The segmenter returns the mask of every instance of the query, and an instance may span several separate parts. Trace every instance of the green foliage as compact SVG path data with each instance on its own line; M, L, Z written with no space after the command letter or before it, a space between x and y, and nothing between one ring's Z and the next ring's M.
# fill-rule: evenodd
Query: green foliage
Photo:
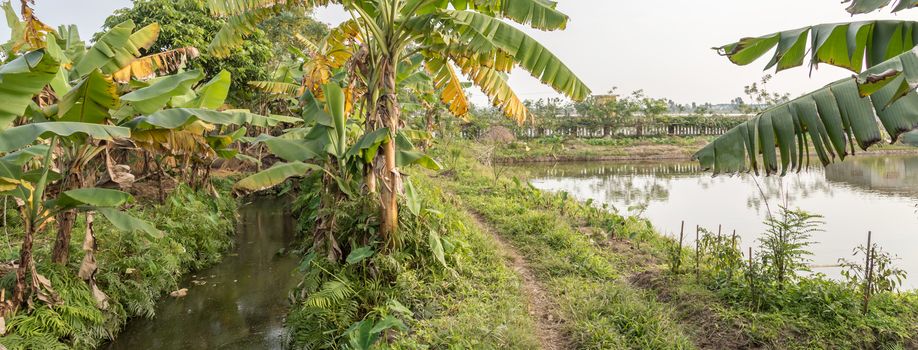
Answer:
M622 263L622 257L602 247L602 243L615 239L653 240L655 234L645 221L621 217L598 207L577 203L564 195L544 193L524 184L506 179L496 181L485 175L484 166L469 161L470 156L466 153L451 171L455 173L437 184L462 196L462 205L479 213L519 250L544 286L568 325L567 329L579 348L664 348L668 349L693 348L692 341L663 305L645 297L643 293L623 280L627 266Z
M766 269L766 274L772 282L776 283L779 288L784 288L788 282L794 281L800 272L808 271L807 263L811 254L807 249L812 243L812 233L822 232L821 228L824 223L821 216L808 213L801 210L792 210L782 206L778 217L769 215L765 221L767 229L760 238L761 258Z
M867 291L870 294L877 294L887 292L897 292L907 274L907 272L893 264L898 259L882 249L877 244L872 244L871 258L871 262L873 269L870 273L870 282L871 290ZM850 285L858 288L865 286L865 282L868 278L867 273L868 269L860 262L844 259L840 259L839 261L843 268L842 275ZM862 245L854 249L852 257L867 256L867 247Z
M48 246L36 251L39 273L47 276L62 302L54 305L42 304L32 311L20 311L7 321L8 334L0 339L0 344L10 349L91 349L111 338L129 317L154 317L156 302L163 293L175 290L179 279L184 273L202 268L218 261L226 250L231 247L236 203L228 194L225 185L220 197L193 191L185 186L179 186L163 205L146 205L130 214L149 220L167 235L158 239L128 231L121 231L104 221L95 221L94 227L99 246L96 255L99 267L96 277L99 287L110 297L108 309L100 310L86 283L72 272L72 267L53 264L45 257L50 253ZM15 280L11 274L0 279L0 287L7 289L7 295ZM71 244L71 254L78 258L82 257L81 240ZM85 226L81 218L74 227Z
M197 48L203 52L215 33L220 29L225 21L211 16L203 2L195 0L135 0L132 7L118 10L106 19L104 28L111 28L126 20L131 20L139 26L144 26L151 23L159 23L161 29L159 38L146 53L155 53L189 46ZM224 58L217 58L204 54L191 63L192 67L202 69L205 73L205 79L210 79L226 69L231 75L233 80L230 99L231 103L248 108L248 102L252 97L251 90L246 88L248 81L266 79L270 73L269 64L273 56L273 39L261 32L256 32L244 47L235 49L232 54Z
M313 235L318 210L333 211L338 228L335 234L347 259L339 264L314 251L306 255L300 268L305 272L304 280L295 292L297 303L288 317L287 324L295 347L316 348L362 348L382 332L380 327L391 325L396 327L385 333L394 336L394 348L417 349L427 347L498 347L527 348L537 345L520 289L518 277L506 266L490 240L479 228L466 224L471 221L425 176L412 177L401 215L401 248L388 254L374 254L379 244L368 240L373 227L374 201L361 198L340 201L336 208L320 209L318 191L322 188L320 175L312 175L301 183L301 194L296 203L305 248L313 247L318 236ZM398 323L405 323L411 331L407 333Z

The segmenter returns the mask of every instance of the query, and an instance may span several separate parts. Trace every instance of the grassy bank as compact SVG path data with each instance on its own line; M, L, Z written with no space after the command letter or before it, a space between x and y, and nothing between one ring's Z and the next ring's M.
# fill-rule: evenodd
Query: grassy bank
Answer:
M140 233L118 231L105 220L95 220L94 227L97 243L96 259L99 269L96 275L99 289L109 297L106 308L99 308L89 287L76 274L84 254L81 248L83 241L82 228L86 225L83 214L75 226L70 262L67 267L50 263L50 249L54 231L51 227L37 238L35 259L38 273L46 277L57 295L51 296L58 301L52 304L36 303L32 309L21 310L6 321L6 333L0 340L0 344L9 349L91 349L114 337L123 324L131 317L153 317L157 300L165 294L178 289L178 281L183 274L199 269L218 261L233 244L236 202L229 194L230 180L214 180L221 193L218 198L211 193L196 192L184 186L179 187L167 197L164 204L146 203L135 205L132 214L153 224L164 233L164 237L156 238ZM11 227L12 244L2 247L2 259L7 262L18 258L15 227ZM0 279L0 284L9 296L15 281L15 273L10 272Z
M364 196L338 205L333 237L349 240L336 263L308 252L301 267L306 277L295 292L296 303L287 320L293 346L302 347L367 349L373 346L395 349L459 348L536 348L544 344L546 323L566 347L589 349L771 348L777 349L912 348L918 345L918 293L876 293L868 313L862 313L859 287L817 276L799 277L781 286L769 281L762 266L745 269L741 254L722 245L699 254L686 247L676 253L674 240L660 235L646 220L625 217L573 200L568 195L544 193L509 175L495 180L493 172L473 158L480 150L463 143L434 150L447 163L444 172L409 170L406 198L402 206L399 246L383 254L373 235L375 203ZM308 185L298 202L305 251L314 244L315 193ZM543 315L558 316L547 323ZM533 295L544 296L546 300L534 300Z
M803 277L783 287L763 283L751 290L745 281L746 271L739 266L727 280L717 268L718 259L710 253L699 256L701 263L697 279L690 265L696 254L686 247L679 259L683 263L680 273L672 273L674 242L657 234L646 221L621 217L574 201L565 196L549 194L532 189L523 182L489 177L490 171L470 159L470 153L459 156L451 155L453 162L447 176L435 176L436 185L458 194L464 207L479 213L520 250L546 285L564 313L569 331L581 348L729 348L750 347L811 349L862 348L915 348L918 344L918 297L917 293L882 293L873 298L868 314L861 313L861 297L858 287L820 277Z
M307 254L301 267L305 276L303 283L294 293L298 298L287 319L292 345L297 348L367 348L368 340L385 336L384 347L396 349L460 348L501 348L520 349L537 347L536 331L521 292L521 280L506 264L492 237L482 232L457 205L457 198L441 191L428 178L417 176L410 179L423 200L418 204L419 216L406 209L402 215L402 245L398 251L388 255L375 253L380 248L372 241L365 250L346 252L348 263L334 264L314 254ZM302 228L309 230L314 215L306 195L300 200ZM341 210L348 210L358 223L366 218L365 214L375 210L371 204L360 203ZM311 233L304 235L304 247L311 246L313 238ZM360 327L367 324L377 330Z
M472 147L477 150L476 154L491 156L494 161L508 163L576 161L654 160L690 160L692 155L716 137L710 136L681 137L677 136L664 136L643 138L625 137L584 139L580 138L550 137L531 139L522 139L514 141L490 144L478 142L465 142L465 147ZM888 154L918 152L918 148L898 143L896 144L880 144L872 147L866 154Z

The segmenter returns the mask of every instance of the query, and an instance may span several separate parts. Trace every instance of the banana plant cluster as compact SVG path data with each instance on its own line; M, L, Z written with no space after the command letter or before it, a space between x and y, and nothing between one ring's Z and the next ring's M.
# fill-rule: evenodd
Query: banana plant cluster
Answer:
M903 133L907 141L913 139L911 132L918 127L918 52L915 47L918 42L918 22L899 20L879 20L816 25L742 40L715 49L735 64L746 65L774 51L765 69L774 68L778 71L800 66L808 61L813 69L820 63L838 66L856 72L855 76L839 80L820 89L769 109L729 131L696 153L694 157L706 168L716 173L731 173L764 170L765 174L785 174L792 171L799 171L809 164L811 149L824 166L854 153L858 148L863 150L888 138L895 143ZM853 0L847 10L853 14L870 12L889 5L891 1L864 1ZM901 11L915 6L913 1L896 1L892 11Z
M360 106L365 117L363 134L368 136L384 130L388 134L379 147L383 150L364 171L368 192L379 196L380 210L380 239L390 247L397 240L398 214L398 198L403 189L398 165L398 147L399 133L404 124L401 105L399 75L416 54L420 56L420 65L430 76L441 100L454 115L465 115L468 111L468 101L459 72L479 88L509 117L520 122L529 118L528 110L508 84L507 75L513 68L520 67L564 95L577 100L587 97L591 91L560 59L526 33L504 20L508 20L542 30L564 29L569 18L556 9L555 2L542 0L455 1L445 0L380 0L376 1L326 0L208 0L212 13L227 18L227 23L216 36L208 49L215 55L225 55L244 42L245 37L255 31L259 22L295 7L310 7L340 4L352 17L341 25L354 29L340 31L354 34L350 41L349 62L345 64L350 74L345 87L354 97L354 104ZM307 70L301 85L309 89L303 81L324 82L327 70ZM324 45L313 45L312 52L324 54L310 57L319 67L326 65L320 60L330 56Z
M285 161L266 170L244 178L234 186L237 191L245 193L265 190L278 185L293 177L301 177L313 172L322 173L324 187L321 191L321 208L316 226L314 241L314 250L326 253L330 260L337 261L344 256L339 241L350 237L335 236L342 231L337 225L337 214L332 209L344 200L355 200L365 193L365 170L379 154L381 144L390 141L389 129L379 129L367 134L362 134L362 122L356 116L361 115L360 111L348 112L346 92L339 81L332 80L321 87L321 100L307 90L302 97L303 102L302 115L304 127L287 129L281 136L262 135L243 139L248 142L265 144L272 153ZM435 160L416 150L409 136L404 133L398 133L394 141L398 146L396 161L399 166L418 165L439 171L440 166Z
M85 253L78 274L89 284L101 308L106 306L106 296L95 284L96 261L92 222L96 215L108 220L118 229L147 235L152 239L163 234L150 224L120 210L132 201L132 196L122 190L131 186L135 178L127 164L139 148L160 157L183 157L187 165L190 159L206 160L216 156L233 157L231 145L243 135L245 125L275 125L283 121L238 110L215 112L223 106L230 85L229 74L222 73L203 85L204 74L199 71L182 71L185 62L197 56L197 49L187 48L143 55L159 36L159 26L155 23L139 29L130 20L115 26L90 45L80 40L76 27L67 25L54 30L36 19L28 1L21 0L22 20L17 16L10 2L2 3L12 34L10 41L1 46L3 63L0 67L0 195L15 198L23 221L24 233L12 299L0 305L0 317L7 316L35 297L44 302L56 303L50 284L36 271L32 256L35 237L51 226L57 228L51 260L62 265L68 265L72 230L78 213L86 214ZM217 127L239 126L237 130L222 132Z

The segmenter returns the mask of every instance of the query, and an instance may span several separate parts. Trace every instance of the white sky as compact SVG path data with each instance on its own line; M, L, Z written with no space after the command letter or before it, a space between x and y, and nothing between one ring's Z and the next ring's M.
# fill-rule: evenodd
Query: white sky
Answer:
M552 32L527 31L561 58L598 94L617 86L620 93L643 88L649 96L670 98L680 103L699 102L725 102L743 95L743 87L761 78L767 57L746 67L736 67L709 48L732 42L744 36L757 36L812 24L852 20L838 0L775 0L763 1L741 0L663 0L659 1L559 0L559 9L572 17L567 30ZM105 18L115 9L130 6L130 0L37 0L36 11L40 19L52 26L75 23L85 39L100 28ZM813 90L851 73L824 64L809 78L807 68L798 68L777 74L769 90L797 95ZM531 99L554 96L553 91L521 71L512 74L511 83L522 98ZM339 23L346 15L338 8L317 9L317 18L325 22ZM854 20L889 18L910 19L908 10L897 16L884 11L876 14L857 16ZM9 29L0 25L0 39L9 38Z

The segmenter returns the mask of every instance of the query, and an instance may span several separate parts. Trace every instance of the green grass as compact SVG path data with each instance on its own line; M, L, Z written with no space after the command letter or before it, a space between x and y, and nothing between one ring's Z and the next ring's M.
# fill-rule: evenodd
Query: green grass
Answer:
M85 223L82 215L75 226L69 266L60 266L50 263L50 239L55 231L51 229L45 231L37 242L35 256L38 272L49 278L62 303L52 305L38 303L34 310L22 310L7 319L7 334L0 339L0 344L9 349L91 349L112 338L130 317L152 317L159 297L177 288L178 279L184 274L216 262L233 243L236 203L225 189L219 199L208 193L197 193L181 186L160 205L139 205L131 213L151 222L165 233L165 237L154 239L138 233L127 233L116 230L104 220L96 220L94 226L98 244L97 259L99 270L96 277L99 288L110 297L108 309L98 309L86 283L79 278L76 272L83 257L81 248ZM0 285L9 296L15 281L15 273L9 273L0 280ZM13 250L5 250L3 260L15 259L19 248L14 245ZM228 182L217 187L228 189Z
M647 349L682 349L694 347L691 340L665 307L644 291L633 287L624 279L626 270L623 257L598 247L593 238L578 231L578 227L560 215L557 207L546 205L547 201L523 191L506 181L494 182L479 174L482 169L466 164L453 168L452 181L440 180L440 185L458 193L463 200L462 204L480 213L521 252L556 303L567 322L567 330L578 348L597 349L622 348ZM631 225L618 218L617 225Z
M855 288L819 277L801 279L784 290L770 289L759 291L769 302L753 309L748 290L739 282L723 287L704 274L701 281L696 281L694 273L671 275L667 260L673 241L658 234L646 220L625 218L573 200L561 194L550 194L533 189L521 181L494 180L488 169L470 160L467 154L453 158L449 177L437 178L441 186L459 194L463 205L481 213L520 250L565 312L578 345L587 348L674 348L700 345L733 347L742 345L780 349L826 349L859 348L902 349L918 347L918 292L877 295L867 316L860 312L860 296ZM693 271L694 251L685 249L683 271ZM636 286L624 281L630 278L651 275L651 282ZM711 330L726 331L723 335L710 336ZM524 174L510 172L509 176Z
M407 330L393 334L391 341L381 346L396 349L452 349L456 348L511 349L538 348L534 325L521 290L521 280L505 263L492 238L470 223L470 218L458 208L453 197L443 193L428 179L420 176L411 180L423 197L422 208L432 214L424 219L413 217L408 210L403 210L401 232L403 247L390 255L375 254L364 262L338 264L307 254L303 293L288 316L287 325L294 347L343 348L355 335L349 332L352 325L364 321L375 321L388 316L395 317L407 326ZM432 254L428 229L437 230L443 241L446 266L437 261ZM346 204L348 217L361 217L361 212L372 209ZM311 234L305 234L304 246L311 246ZM311 221L308 208L300 220ZM418 221L431 221L421 226Z
M677 159L686 160L708 143L717 138L713 136L693 136L689 137L667 136L641 137L577 138L555 136L531 139L521 139L503 144L498 144L494 150L494 158L499 161L508 162L549 161L567 161L641 159ZM900 143L893 144L881 143L870 148L870 152L916 152L916 147ZM476 154L483 154L486 147L476 141L463 141L464 146L476 149ZM809 153L815 155L815 150Z
M712 137L647 137L643 138L623 137L586 139L554 137L547 137L534 139L522 139L505 144L497 145L494 156L498 159L504 161L561 160L576 160L630 158L674 158L687 159L705 144L713 139ZM467 147L482 147L474 142L468 142Z

